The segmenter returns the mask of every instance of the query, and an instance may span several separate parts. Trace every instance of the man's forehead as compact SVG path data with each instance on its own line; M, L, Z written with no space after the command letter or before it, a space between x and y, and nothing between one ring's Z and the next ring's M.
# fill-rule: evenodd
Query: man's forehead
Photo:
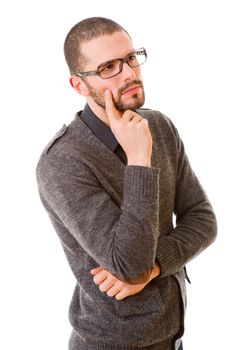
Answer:
M98 65L104 62L117 58L125 57L129 53L134 50L132 42L130 38L126 33L121 31L122 32L118 32L108 35L104 35L86 42L82 46L82 52L87 59L87 65L93 64Z

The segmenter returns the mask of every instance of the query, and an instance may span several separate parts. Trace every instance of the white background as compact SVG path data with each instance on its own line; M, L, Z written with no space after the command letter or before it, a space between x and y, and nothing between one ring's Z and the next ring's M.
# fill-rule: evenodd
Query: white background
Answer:
M156 109L168 115L176 125L185 144L192 166L208 194L217 215L219 230L216 242L187 266L192 284L188 289L188 304L184 342L185 350L232 349L232 265L232 149L232 124L233 108L232 104L233 58L232 48L233 14L231 1L180 0L146 1L76 1L72 0L10 1L1 2L0 15L0 31L1 137L1 247L0 260L1 275L0 302L1 331L0 348L4 350L14 349L37 350L66 349L70 330L67 313L75 282L57 237L38 197L35 176L35 167L42 149L61 126L73 119L75 112L83 108L84 102L70 87L68 81L69 76L63 55L63 44L66 34L74 24L86 17L95 16L105 16L114 19L126 28L134 39L135 48L145 46L148 52L148 62L142 67L147 95L145 107Z

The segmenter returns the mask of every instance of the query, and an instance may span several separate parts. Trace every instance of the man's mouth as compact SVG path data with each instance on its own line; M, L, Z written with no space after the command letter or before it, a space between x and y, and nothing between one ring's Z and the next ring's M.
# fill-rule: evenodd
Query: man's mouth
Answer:
M122 92L122 95L128 94L132 94L136 93L141 89L141 85L135 85L133 86L132 86Z

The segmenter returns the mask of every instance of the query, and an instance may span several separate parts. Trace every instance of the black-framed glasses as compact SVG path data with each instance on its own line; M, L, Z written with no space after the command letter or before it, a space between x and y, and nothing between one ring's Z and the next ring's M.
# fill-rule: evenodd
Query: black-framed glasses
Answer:
M123 64L126 63L132 68L134 68L141 65L146 62L147 58L147 54L145 48L142 47L130 53L124 58L119 58L108 61L103 63L98 66L97 70L93 71L83 72L77 72L73 74L81 77L98 75L99 76L103 79L108 79L113 77L121 73L123 68Z

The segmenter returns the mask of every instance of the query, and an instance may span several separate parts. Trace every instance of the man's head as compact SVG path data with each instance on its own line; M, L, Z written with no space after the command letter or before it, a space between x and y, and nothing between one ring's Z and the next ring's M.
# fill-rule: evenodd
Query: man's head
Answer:
M140 62L146 57L145 50L136 53L129 35L124 28L115 22L109 19L98 17L88 18L78 23L71 29L66 38L64 46L65 57L71 74L70 81L75 90L80 94L86 97L87 101L94 111L101 113L105 108L104 91L109 88L112 92L114 103L117 109L121 111L128 109L136 109L140 107L144 104L144 93L140 69L139 65L135 63L138 58ZM110 69L113 62L119 65L119 70L113 74L104 73ZM125 59L118 61L116 59ZM110 65L106 65L110 61Z

